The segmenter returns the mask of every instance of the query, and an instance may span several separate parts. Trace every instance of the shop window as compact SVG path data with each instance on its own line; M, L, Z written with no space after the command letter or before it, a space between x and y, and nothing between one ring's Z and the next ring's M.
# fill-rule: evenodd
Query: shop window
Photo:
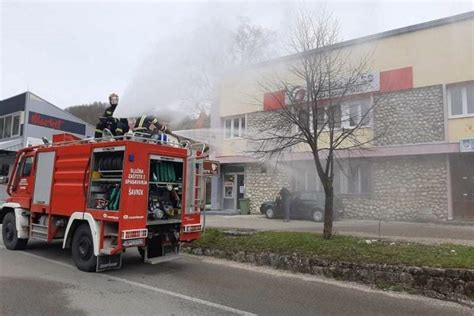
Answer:
M447 86L447 94L449 113L451 117L474 116L474 82L468 82L470 83L465 83Z
M226 139L240 138L245 136L246 126L246 120L245 116L239 116L241 117L236 117L225 119L224 122L225 131L224 135Z
M321 182L317 173L312 164L308 164L305 169L300 168L294 172L293 183L293 187L295 191L312 191L323 192L324 190Z
M371 168L369 162L362 162L351 162L349 165L345 164L342 168L338 166L334 169L333 189L335 193L346 194L365 194L370 193L371 187L370 188L371 178ZM324 192L324 188L314 167L314 166L309 165L304 169L300 169L294 174L293 181L293 187L295 191L309 191Z
M371 173L370 164L366 162L361 163L350 163L350 165L342 169L338 169L335 174L335 178L334 185L335 192L345 194L365 194L370 192L370 185Z

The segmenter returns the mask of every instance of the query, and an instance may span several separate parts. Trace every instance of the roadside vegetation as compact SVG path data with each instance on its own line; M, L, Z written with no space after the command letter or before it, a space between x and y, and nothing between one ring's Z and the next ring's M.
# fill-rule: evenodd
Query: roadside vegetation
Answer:
M191 248L213 249L228 252L270 252L283 255L296 253L313 256L330 261L340 261L356 263L365 263L445 268L461 268L474 269L474 247L470 246L449 244L429 245L396 241L368 239L336 235L330 240L326 240L320 234L297 232L259 232L244 234L228 234L225 230L207 229L201 239L191 244Z

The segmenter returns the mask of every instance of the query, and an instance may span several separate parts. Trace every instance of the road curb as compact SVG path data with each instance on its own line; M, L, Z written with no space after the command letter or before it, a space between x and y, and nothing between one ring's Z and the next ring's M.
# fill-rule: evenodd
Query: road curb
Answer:
M284 255L268 252L259 253L243 251L236 252L224 251L217 249L195 247L191 244L182 248L184 252L200 256L207 256L230 260L242 263L248 263L259 266L266 266L277 269L326 277L343 281L349 281L374 286L383 290L402 291L412 294L419 294L429 297L443 300L456 302L474 309L474 270L464 269L447 269L424 267L415 267L380 264L365 264L346 262L333 262L319 258L302 255L295 253L288 255Z

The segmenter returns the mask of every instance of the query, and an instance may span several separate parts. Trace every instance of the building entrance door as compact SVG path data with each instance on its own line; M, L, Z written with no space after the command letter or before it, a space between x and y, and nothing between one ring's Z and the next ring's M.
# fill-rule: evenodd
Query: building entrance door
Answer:
M244 197L244 173L224 173L223 192L223 210L236 210L240 208L240 204L239 200Z
M466 220L474 220L474 153L465 153L461 154L450 156L451 177L452 187L453 213L455 219Z

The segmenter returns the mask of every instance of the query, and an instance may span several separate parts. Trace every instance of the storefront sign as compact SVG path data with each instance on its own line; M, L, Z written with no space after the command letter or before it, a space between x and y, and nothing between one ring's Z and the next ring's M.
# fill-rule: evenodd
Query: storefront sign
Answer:
M220 164L218 161L214 161L206 160L203 163L203 174L207 176L218 176L220 173Z
M380 73L376 72L373 73L363 74L358 79L353 81L349 84L346 79L334 80L331 84L330 91L325 87L321 87L322 91L321 90L317 96L319 100L342 97L372 92L376 92L380 90ZM264 111L276 110L286 105L296 104L305 102L308 98L306 88L307 87L294 85L295 86L290 86L285 90L283 90L265 93L263 103Z
M55 117L31 111L29 111L29 117L28 122L29 124L43 127L73 133L78 134L85 135L86 128L85 124L83 124Z
M380 73L367 73L369 74L364 74L355 80L352 77L350 80L353 82L348 82L349 79L343 79L336 80L331 83L330 90L322 90L318 96L318 99L323 99L335 98L343 96L347 96L371 92L375 92L380 90ZM295 92L299 93L300 98L301 96L301 90L296 90ZM295 95L297 97L299 96Z
M460 151L463 152L474 152L474 139L464 139L460 141Z

